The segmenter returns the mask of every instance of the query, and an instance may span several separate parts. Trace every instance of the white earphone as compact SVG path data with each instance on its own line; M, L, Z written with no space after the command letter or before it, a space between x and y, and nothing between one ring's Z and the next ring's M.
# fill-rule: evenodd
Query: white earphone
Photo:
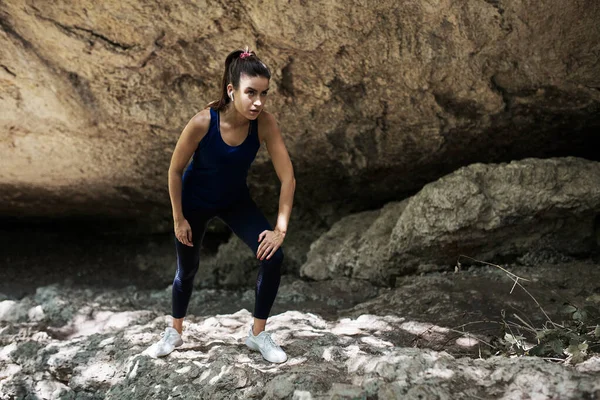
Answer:
M234 101L234 97L233 92L230 92L229 94L229 98L230 97L232 101Z

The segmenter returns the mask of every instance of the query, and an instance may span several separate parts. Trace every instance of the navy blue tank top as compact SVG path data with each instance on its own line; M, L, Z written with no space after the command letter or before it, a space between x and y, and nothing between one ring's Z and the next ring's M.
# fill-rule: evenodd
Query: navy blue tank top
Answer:
M200 142L194 153L192 161L184 173L183 177L182 198L182 208L187 211L199 208L219 208L226 207L243 196L248 194L248 189L246 181L249 168L255 157L260 146L258 135L258 120L251 120L247 137L239 146L229 146L221 137L219 112L210 107L210 123L209 130Z

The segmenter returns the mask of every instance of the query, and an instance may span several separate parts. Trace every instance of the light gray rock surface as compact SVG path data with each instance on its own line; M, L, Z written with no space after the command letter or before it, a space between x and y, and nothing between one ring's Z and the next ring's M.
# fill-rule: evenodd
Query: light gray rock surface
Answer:
M46 314L15 318L2 314L0 321L0 399L189 399L352 399L357 398L390 399L456 398L563 399L595 398L600 395L600 358L593 356L574 366L554 363L537 358L477 357L494 332L480 329L482 319L497 320L501 309L509 303L513 309L521 309L538 325L531 299L518 293L510 294L511 281L498 271L490 268L472 269L455 274L435 274L407 279L393 289L377 288L364 281L344 279L321 282L308 282L284 279L268 329L289 355L288 361L280 365L269 364L243 344L252 320L249 310L253 301L253 292L198 290L194 293L184 335L184 344L165 359L153 359L141 354L159 335L169 321L165 311L170 305L170 291L139 290L134 287L119 289L78 288L59 285L39 288L36 294L17 300L3 300L0 305L26 309L39 306ZM513 272L532 278L532 291L545 306L554 295L565 296L576 302L600 303L597 294L597 262L535 268L513 266ZM61 299L68 299L70 312L56 313L52 311ZM541 283L563 288L553 295L541 287ZM554 317L555 307L551 306L546 310Z
M322 280L337 276L368 278L374 274L373 270L379 270L382 264L389 259L389 243L391 235L399 217L407 206L408 200L389 203L380 210L357 213L344 218L333 225L331 229L325 233L311 244L306 263L302 265L300 272L302 276L317 280Z

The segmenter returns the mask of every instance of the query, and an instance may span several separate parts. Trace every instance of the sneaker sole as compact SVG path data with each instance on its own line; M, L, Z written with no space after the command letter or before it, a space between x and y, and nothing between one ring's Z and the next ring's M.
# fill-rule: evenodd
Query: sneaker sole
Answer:
M173 345L173 349L172 349L167 352L166 352L159 354L153 354L151 351L147 350L142 353L143 354L145 354L155 359L164 357L172 353L175 349L175 348L180 347L183 343L183 341L181 341Z
M264 354L260 351L259 347L249 338L247 338L246 341L246 345L252 350L260 352L262 356L265 360L270 362L273 363L282 363L286 361L287 361L287 355L285 359L281 361L277 360L275 361L267 359Z
M260 350L256 344L248 338L247 337L245 344L251 349L255 351L260 351Z

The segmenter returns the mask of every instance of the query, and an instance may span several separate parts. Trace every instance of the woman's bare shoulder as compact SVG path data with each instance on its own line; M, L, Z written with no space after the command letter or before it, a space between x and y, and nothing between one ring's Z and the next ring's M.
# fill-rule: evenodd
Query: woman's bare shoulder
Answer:
M274 116L272 114L265 110L264 110L259 114L258 118L258 122L260 125L265 124L265 125L270 124L276 124L276 120Z
M192 117L189 121L184 129L183 133L188 137L194 141L197 142L202 139L209 129L210 125L210 120L211 118L209 109L204 109L199 112Z
M257 119L258 119L258 125L259 131L266 132L267 134L273 131L277 130L278 125L275 116L267 111L263 110L259 115Z
M202 110L197 113L191 118L190 123L193 124L194 128L203 128L205 132L209 128L211 117L210 113L210 109L207 108Z
M259 114L258 121L258 128L260 141L268 141L271 137L275 136L280 135L279 127L276 119L274 115L264 110Z

